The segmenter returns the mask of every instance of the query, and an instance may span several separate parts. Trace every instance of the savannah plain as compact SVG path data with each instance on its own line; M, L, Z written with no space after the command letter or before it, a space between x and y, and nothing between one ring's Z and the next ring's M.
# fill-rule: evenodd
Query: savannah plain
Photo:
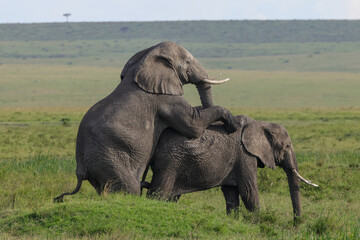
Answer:
M360 239L360 31L360 21L229 21L223 22L200 21L196 22L102 23L0 24L0 239L218 239ZM225 201L219 188L183 195L178 203L164 202L120 193L98 196L90 184L85 181L79 193L65 199L64 203L54 205L52 198L65 191L72 190L76 184L75 140L79 123L88 108L107 95L119 84L122 67L130 57L138 51L166 40L175 41L189 50L208 70L211 76L220 78L231 77L228 83L213 87L214 103L230 109L233 114L245 114L255 119L279 123L285 126L292 139L301 175L320 186L315 188L302 184L301 189L302 219L294 226L291 202L285 173L280 169L258 169L258 178L261 210L257 213L249 213L243 206L238 217L225 215ZM185 97L193 106L201 104L195 86L184 86Z

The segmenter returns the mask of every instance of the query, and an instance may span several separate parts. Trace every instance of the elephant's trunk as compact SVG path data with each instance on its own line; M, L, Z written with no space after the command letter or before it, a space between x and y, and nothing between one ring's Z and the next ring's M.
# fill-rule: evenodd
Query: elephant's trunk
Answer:
M301 217L300 195L300 188L299 179L294 172L290 169L286 169L285 171L287 175L288 181L291 197L293 207L294 219L295 220L300 217Z
M201 103L204 109L205 108L206 108L214 106L213 100L212 97L212 92L211 85L210 85L206 83L202 82L196 85L199 95L200 95Z

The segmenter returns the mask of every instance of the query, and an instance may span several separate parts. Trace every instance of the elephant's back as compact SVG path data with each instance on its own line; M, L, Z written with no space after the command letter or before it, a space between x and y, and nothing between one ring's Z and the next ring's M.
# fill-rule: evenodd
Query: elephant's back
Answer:
M233 148L235 147L234 141L225 130L222 125L213 125L208 128L201 137L194 139L190 139L181 135L172 129L167 129L161 137L153 157L152 166L154 173L154 177L166 168L166 171L176 172L177 176L174 191L180 194L190 192L206 189L220 185L224 179L232 171L235 159L236 152Z
M153 105L147 94L143 94L143 92L120 92L114 91L114 92L91 107L81 121L78 132L77 147L80 151L86 152L88 155L105 154L119 155L125 152L129 155L136 155L140 158L149 158L152 150L153 146L149 143L153 141L156 127L160 128L162 127L155 115L156 110ZM104 157L104 159L115 159L115 157Z
M138 89L131 91L126 91L115 89L112 93L92 106L84 116L81 122L81 127L92 128L98 129L103 132L109 127L114 130L119 130L128 129L134 132L139 129L145 130L145 125L153 125L155 114L157 110L152 95L147 94Z
M189 138L181 134L175 130L171 128L167 128L162 134L158 143L155 154L160 155L170 152L176 152L180 151L185 154L198 155L198 156L202 155L214 146L214 144L227 142L229 137L222 124L217 125L213 125L206 129L204 133L198 138Z

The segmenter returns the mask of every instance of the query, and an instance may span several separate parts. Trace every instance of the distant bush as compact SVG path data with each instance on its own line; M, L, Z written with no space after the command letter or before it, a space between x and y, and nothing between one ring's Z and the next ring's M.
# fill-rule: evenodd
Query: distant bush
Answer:
M69 118L63 118L60 120L63 125L66 126L70 126L71 125L70 120Z

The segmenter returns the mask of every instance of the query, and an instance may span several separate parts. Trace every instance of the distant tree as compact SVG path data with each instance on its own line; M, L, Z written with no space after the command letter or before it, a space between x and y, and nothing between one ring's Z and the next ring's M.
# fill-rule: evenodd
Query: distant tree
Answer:
M68 22L68 17L71 16L71 13L66 13L62 15L65 17L66 17L66 22Z

